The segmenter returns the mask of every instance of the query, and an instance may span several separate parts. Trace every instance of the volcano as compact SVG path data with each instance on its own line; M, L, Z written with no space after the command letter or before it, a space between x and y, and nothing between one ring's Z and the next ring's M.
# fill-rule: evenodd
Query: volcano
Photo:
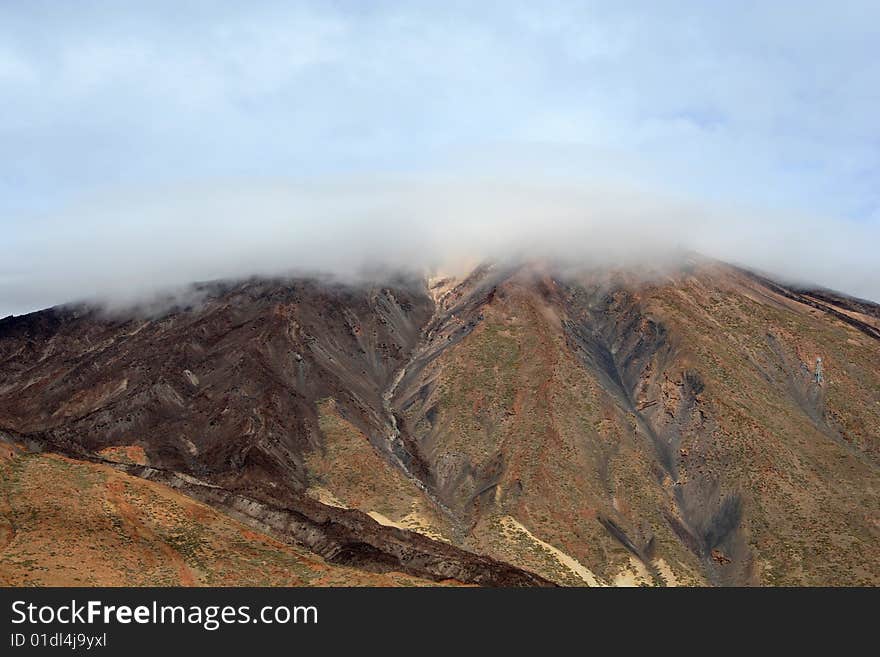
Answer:
M0 487L0 577L13 584L424 584L443 583L493 586L716 585L880 585L880 337L880 305L828 290L797 287L752 271L695 256L667 269L561 267L542 262L484 264L461 276L396 276L347 284L318 278L254 279L197 285L190 298L150 312L71 305L0 320ZM254 558L270 566L247 569Z

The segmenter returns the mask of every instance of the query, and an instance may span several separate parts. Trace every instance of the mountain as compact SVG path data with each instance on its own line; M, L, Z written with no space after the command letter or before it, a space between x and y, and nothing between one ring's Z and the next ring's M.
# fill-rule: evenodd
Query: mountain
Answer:
M426 580L486 585L820 585L880 583L875 549L880 531L880 306L830 291L797 288L740 268L696 257L679 267L659 269L562 268L539 262L480 266L461 279L400 276L374 283L343 284L319 279L259 279L197 286L192 300L154 312L115 313L91 307L58 308L0 321L0 432L18 460L57 460L124 481L124 490L149 490L211 511L212 524L247 525L261 540L330 568L409 583ZM0 561L9 579L23 549L39 564L49 564L43 543L25 549L28 534L9 531ZM49 479L39 501L29 501L38 517L59 504ZM7 500L18 500L23 470L2 481ZM179 552L176 542L156 539L164 554ZM134 492L126 504L139 512L144 493ZM5 506L8 527L22 521ZM131 528L134 547L145 539ZM111 496L107 485L91 494Z

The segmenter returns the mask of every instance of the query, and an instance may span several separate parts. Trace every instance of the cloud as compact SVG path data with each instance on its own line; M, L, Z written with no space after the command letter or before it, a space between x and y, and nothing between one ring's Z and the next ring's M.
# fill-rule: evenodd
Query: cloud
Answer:
M36 221L0 254L5 268L0 274L0 314L79 299L98 300L117 305L136 302L162 291L196 281L249 276L318 272L350 279L375 268L416 270L447 269L484 259L547 258L577 265L656 265L685 249L770 271L791 280L825 285L880 300L880 267L874 249L880 235L876 226L854 222L829 224L820 218L705 206L610 181L575 184L535 175L528 179L428 177L326 179L301 183L221 183L169 188L96 199L70 212Z

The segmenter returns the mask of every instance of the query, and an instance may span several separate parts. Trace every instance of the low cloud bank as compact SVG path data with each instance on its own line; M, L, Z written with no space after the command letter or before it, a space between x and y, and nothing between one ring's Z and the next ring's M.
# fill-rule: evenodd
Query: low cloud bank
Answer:
M567 264L600 265L658 264L683 249L770 272L791 282L820 285L880 301L880 260L875 252L880 240L880 227L871 224L737 208L716 208L614 184L399 178L305 183L218 184L163 189L96 199L60 215L35 220L0 246L0 316L72 301L98 301L117 306L136 303L158 293L197 281L258 275L317 272L354 279L375 268L417 270L452 269L480 260L516 257L557 259Z

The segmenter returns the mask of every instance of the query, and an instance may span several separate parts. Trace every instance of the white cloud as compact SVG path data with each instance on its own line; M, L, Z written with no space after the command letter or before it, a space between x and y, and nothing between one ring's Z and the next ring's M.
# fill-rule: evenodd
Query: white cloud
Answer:
M874 248L880 237L877 227L849 222L830 228L817 217L769 215L741 208L718 210L612 182L573 184L533 176L528 180L427 178L326 180L308 183L248 185L227 181L218 185L158 189L140 194L96 200L72 212L33 224L3 256L7 278L0 277L0 313L20 310L34 299L46 304L86 298L126 304L162 290L197 280L316 271L349 278L376 267L422 270L486 258L532 257L582 265L660 264L683 248L767 270L792 280L833 286L880 300L880 267Z
M535 171L564 185L624 185L646 198L662 196L690 199L695 207L762 207L762 220L784 233L793 222L780 216L814 216L810 230L832 237L875 238L880 204L880 93L880 67L875 66L880 35L880 6L873 2L800 3L577 3L346 3L288 2L196 4L161 2L140 6L82 2L74 4L7 3L0 8L0 145L0 218L7 251L27 234L35 213L85 225L94 218L83 211L85 197L123 198L108 213L136 232L128 189L184 188L194 180L235 181L236 188L265 189L273 181L387 175L531 181ZM38 274L40 262L26 250L13 253L6 267ZM877 270L838 263L869 289ZM59 236L41 233L41 251L65 253ZM158 215L184 213L165 206Z

